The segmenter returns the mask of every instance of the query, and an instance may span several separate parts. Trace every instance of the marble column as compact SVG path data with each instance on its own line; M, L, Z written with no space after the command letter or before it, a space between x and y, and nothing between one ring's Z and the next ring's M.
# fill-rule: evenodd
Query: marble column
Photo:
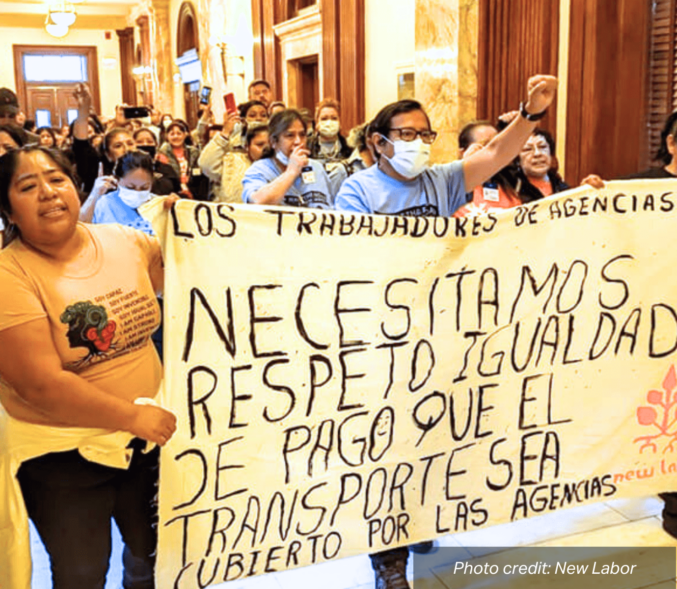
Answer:
M154 44L155 72L154 83L155 107L164 112L175 112L173 101L173 73L170 24L170 0L152 0L152 4L154 20Z
M434 128L440 134L432 149L432 161L437 162L448 162L458 157L457 137L461 128L476 117L478 75L478 0L416 0L415 75L415 96L425 107Z

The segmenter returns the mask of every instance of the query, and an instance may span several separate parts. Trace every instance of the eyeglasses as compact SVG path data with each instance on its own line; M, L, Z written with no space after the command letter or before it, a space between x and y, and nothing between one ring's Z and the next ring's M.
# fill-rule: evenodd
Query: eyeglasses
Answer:
M431 144L437 139L437 132L428 130L418 131L413 128L403 127L405 128L391 128L390 131L398 133L401 140L408 142L414 141L419 135L424 144Z

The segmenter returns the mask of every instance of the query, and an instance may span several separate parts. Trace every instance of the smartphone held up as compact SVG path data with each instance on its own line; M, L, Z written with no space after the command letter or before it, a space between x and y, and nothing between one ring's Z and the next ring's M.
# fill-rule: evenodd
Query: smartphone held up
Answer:
M237 113L237 106L234 93L230 92L225 94L223 98L224 98L225 107L227 112L231 114Z
M204 105L208 105L210 101L210 97L212 92L212 88L208 86L203 86L200 95L200 101L199 99L200 104Z

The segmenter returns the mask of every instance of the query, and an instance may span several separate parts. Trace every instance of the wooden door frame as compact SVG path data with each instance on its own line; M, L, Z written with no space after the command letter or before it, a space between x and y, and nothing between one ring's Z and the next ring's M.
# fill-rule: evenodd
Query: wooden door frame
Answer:
M14 62L15 84L19 105L23 109L27 103L26 84L23 71L23 55L83 55L87 57L89 85L95 111L100 114L100 100L97 46L64 46L42 45L15 45L13 47ZM71 85L71 82L41 82L42 85L58 86Z

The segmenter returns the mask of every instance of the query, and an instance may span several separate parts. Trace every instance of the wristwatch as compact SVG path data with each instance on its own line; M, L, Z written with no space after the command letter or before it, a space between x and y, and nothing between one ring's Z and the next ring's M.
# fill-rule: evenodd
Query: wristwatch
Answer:
M520 116L529 121L533 122L541 120L547 113L547 109L539 113L533 114L529 113L526 109L524 102L521 102L519 110Z

